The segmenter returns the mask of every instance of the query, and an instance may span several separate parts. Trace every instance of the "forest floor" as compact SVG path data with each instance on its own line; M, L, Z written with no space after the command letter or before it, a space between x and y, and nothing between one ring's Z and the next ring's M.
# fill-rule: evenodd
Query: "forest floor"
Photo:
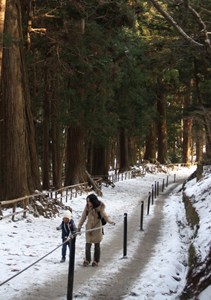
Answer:
M115 232L110 243L108 244L102 242L101 247L101 261L98 267L94 267L90 266L86 267L82 267L82 262L76 262L77 269L75 271L74 276L73 299L84 299L101 300L106 299L113 300L122 299L126 295L130 294L130 289L139 276L141 272L149 261L153 253L155 246L162 231L163 210L162 209L165 203L165 201L175 188L182 183L182 181L178 181L167 188L164 192L159 195L154 204L154 213L146 229L142 231L137 226L140 222L140 208L135 209L131 215L128 224L129 224L127 232L127 244L134 243L135 240L139 239L138 246L132 256L128 260L127 256L115 259L115 254L123 249L122 240L122 228ZM67 278L63 278L59 277L51 281L51 274L49 274L49 281L40 289L35 288L30 290L30 296L22 295L21 300L40 300L53 299L58 300L67 299L66 295L67 291ZM106 267L107 269L110 264L111 273L108 279L103 277L103 268ZM111 271L115 264L115 272ZM123 259L127 263L121 263ZM139 208L141 201L144 200L140 198ZM119 263L119 269L116 267Z

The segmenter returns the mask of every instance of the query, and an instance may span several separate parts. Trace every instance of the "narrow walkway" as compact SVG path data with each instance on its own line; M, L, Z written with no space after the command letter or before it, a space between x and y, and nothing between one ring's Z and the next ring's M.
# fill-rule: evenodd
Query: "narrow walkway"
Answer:
M162 193L159 196L155 201L154 206L154 213L146 228L144 227L144 231L140 231L140 203L136 208L133 213L128 219L128 239L127 243L128 247L128 259L126 258L121 260L121 254L123 257L123 236L122 227L115 229L112 241L108 244L102 243L102 259L99 268L87 267L88 268L80 267L75 270L74 279L74 299L105 300L117 300L122 299L125 295L129 293L131 287L140 275L141 272L149 261L153 254L153 250L159 237L162 227L163 213L162 209L166 199L174 189L184 181L184 179L174 184L172 184ZM45 300L49 299L54 300L62 300L66 299L67 289L67 278L57 278L57 280L50 280L50 273L49 275L49 280L42 289L32 289L30 293L21 297L22 300ZM110 266L111 274L107 279L103 274L103 268ZM138 244L134 253L130 258L130 245L133 246L134 241ZM116 270L118 264L118 272L112 272L112 268ZM140 202L147 199L140 199ZM120 254L117 259L116 254ZM145 211L147 206L145 202ZM76 265L80 263L76 261ZM76 246L78 241L76 239Z
M130 244L134 238L136 239L140 238L140 241L136 251L132 258L130 258L121 268L121 261L117 261L114 263L119 264L119 271L105 280L105 282L100 281L100 285L98 290L92 292L92 297L86 298L86 289L85 285L94 286L98 284L92 280L93 273L91 269L86 272L83 269L76 273L75 284L74 291L75 291L74 295L76 298L80 298L80 291L83 299L104 300L108 299L111 300L118 300L124 297L124 295L128 294L132 285L140 275L141 272L149 261L153 254L153 250L159 237L159 234L162 229L163 211L162 209L166 199L170 194L180 183L178 182L172 185L155 200L154 216L148 224L147 228L144 232L139 230L140 216L140 208L136 209L130 218L128 224L129 224L128 233L128 256L130 255L129 250ZM110 245L106 245L103 249L103 260L101 263L102 270L98 270L100 274L99 277L103 275L103 266L108 264L117 249L122 249L122 232L115 233L115 237ZM91 278L87 278L87 274ZM112 264L111 269L112 271Z

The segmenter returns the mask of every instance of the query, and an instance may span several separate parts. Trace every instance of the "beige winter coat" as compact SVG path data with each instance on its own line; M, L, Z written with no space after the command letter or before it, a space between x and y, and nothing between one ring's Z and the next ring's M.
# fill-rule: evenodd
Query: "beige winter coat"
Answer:
M102 201L99 206L96 208L90 208L86 205L84 209L80 220L78 226L78 230L81 230L81 228L86 220L87 218L86 229L87 230L97 228L102 226L101 220L100 220L98 216L98 212L100 212L101 216L102 217L108 222L106 223L112 224L114 223L105 212L105 205ZM102 228L100 228L95 230L86 232L86 243L100 243L103 237L102 230Z

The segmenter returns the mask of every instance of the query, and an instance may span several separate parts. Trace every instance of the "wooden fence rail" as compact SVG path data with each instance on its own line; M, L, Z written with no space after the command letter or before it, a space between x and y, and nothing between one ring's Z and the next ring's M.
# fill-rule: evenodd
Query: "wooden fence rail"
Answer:
M32 199L45 195L42 193L35 193L37 194L30 195L15 199L10 200L0 201L0 220L12 216L13 221L15 215L23 213L23 217L26 217L26 214L29 209L28 207ZM48 197L51 199L55 199L60 200L62 204L65 198L66 203L69 197L71 199L83 194L84 192L86 193L90 192L92 188L89 186L88 182L84 182L79 184L68 186L63 187L57 190L48 190ZM115 182L122 181L128 179L134 178L134 171L125 171L127 172L113 174L111 175L99 176L93 179L100 189L103 181L107 184L111 184L113 187ZM12 213L3 216L3 207L12 207ZM17 211L17 204L20 203L22 210ZM138 175L145 175L145 172L142 173Z
M14 221L14 216L18 214L23 213L23 217L26 217L26 213L28 210L27 205L28 207L29 201L29 200L31 197L35 197L37 194L34 195L26 196L15 199L10 200L0 201L0 220L9 216L12 216L12 220ZM12 206L13 211L9 215L3 216L2 209L3 206ZM19 202L22 203L22 210L17 212L16 209L17 209L17 205Z
M42 196L46 195L42 193L35 193L37 194L30 195L15 199L10 200L0 201L0 220L8 217L12 216L12 220L14 221L14 219L15 215L23 213L23 217L27 217L26 216L27 211L29 211L28 207L31 202L31 200L35 198L35 199L41 196ZM63 203L64 199L64 197L67 203L68 198L72 199L82 195L84 192L88 193L91 189L88 184L88 182L84 182L79 184L68 186L63 187L57 190L49 190L47 194L50 199L56 199ZM3 216L3 208L6 207L12 207L12 213ZM102 179L99 178L95 180L100 187ZM22 209L23 210L17 211L17 207L18 203L19 203Z

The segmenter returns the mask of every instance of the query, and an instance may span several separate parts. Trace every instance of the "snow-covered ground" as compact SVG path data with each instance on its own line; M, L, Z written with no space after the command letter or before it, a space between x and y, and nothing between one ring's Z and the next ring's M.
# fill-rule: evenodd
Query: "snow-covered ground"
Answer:
M9 218L0 220L1 243L0 252L0 298L6 300L18 299L23 290L40 288L49 278L63 276L68 273L68 262L59 263L61 256L61 247L57 248L61 243L61 233L55 229L61 223L63 210L60 215L50 220L42 217L36 218L31 214L27 214L27 218L23 219L21 215L17 215L14 222ZM142 300L173 300L177 297L184 287L187 270L187 251L192 233L186 222L184 207L180 191L171 195L164 205L164 220L162 233L151 258L150 262L142 272L129 293L125 296L125 300L137 299ZM115 231L123 224L124 213L130 214L140 201L140 194L147 199L153 183L159 182L161 187L163 179L167 178L166 173L157 173L151 174L147 173L144 177L139 177L122 181L116 182L114 187L102 187L103 196L98 198L106 204L106 211L115 222L117 226L106 225L103 244L109 243ZM205 188L194 179L188 185L186 192L190 195L195 195L196 200L194 204L200 218L200 229L194 245L200 252L203 258L207 254L210 246L210 234L211 202L209 193L203 201L198 201L200 197L200 191ZM77 226L77 224L86 201L87 193L68 201L64 200L65 204L71 206L73 210L73 218ZM173 181L176 174L176 180L186 178L194 171L196 167L174 169L169 175L169 186ZM76 240L76 258L75 273L80 266L76 263L83 260L85 237L82 233ZM199 300L211 300L211 285L200 296ZM153 216L153 206L151 206L149 216L144 215L144 228ZM103 271L104 277L112 271L104 266ZM210 186L211 176L202 185ZM37 261L51 251L52 253L39 261ZM111 270L115 273L115 264ZM4 210L4 215L10 212ZM134 242L131 247L137 247ZM66 299L65 290L63 299ZM132 252L133 248L127 250ZM36 261L37 263L30 267Z

